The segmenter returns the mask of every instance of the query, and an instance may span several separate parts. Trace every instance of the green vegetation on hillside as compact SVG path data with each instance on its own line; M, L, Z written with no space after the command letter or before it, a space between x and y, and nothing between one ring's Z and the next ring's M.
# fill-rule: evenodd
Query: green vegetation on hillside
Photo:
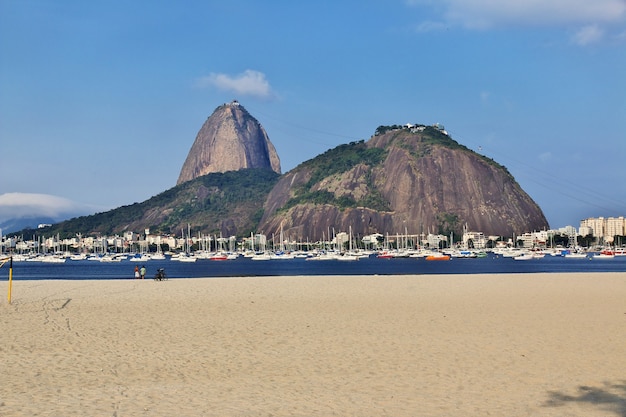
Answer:
M301 164L304 166L312 169L312 175L305 187L309 188L324 178L334 174L340 174L348 171L358 164L363 164L373 166L378 164L383 161L386 156L387 151L377 148L368 148L363 140L341 145L327 151L313 159Z
M190 223L193 231L207 233L220 233L220 223L230 217L247 232L252 231L262 216L262 206L269 192L278 180L279 175L270 170L254 169L209 174L171 188L141 203L136 203L105 212L73 219L38 230L21 231L27 237L29 233L48 236L59 234L61 238L71 237L78 233L85 235L108 235L121 234L127 231L142 232L147 227L153 233L174 234L178 232L181 226Z
M420 143L419 151L409 150L414 157L419 158L429 154L433 145L443 146L450 149L457 149L472 153L490 165L503 170L510 178L514 178L509 172L506 167L496 162L491 158L477 153L459 143L442 130L443 129L437 126L414 125L413 128L418 130L412 130L402 125L392 125L388 126L380 125L375 132L375 136L381 135L390 132L397 132L401 135L411 134L419 137ZM399 146L409 149L408 144L400 144Z
M371 167L382 163L387 154L386 150L378 148L368 148L363 140L340 145L302 164L301 168L309 169L311 173L310 179L302 186L295 189L295 194L279 211L285 211L297 205L310 203L315 204L332 204L343 210L347 208L364 207L381 211L388 210L389 205L371 183L368 175L368 188L370 192L364 199L358 201L347 195L337 197L331 192L323 190L312 191L313 186L325 178L330 176L344 173L349 171L359 164L363 164Z

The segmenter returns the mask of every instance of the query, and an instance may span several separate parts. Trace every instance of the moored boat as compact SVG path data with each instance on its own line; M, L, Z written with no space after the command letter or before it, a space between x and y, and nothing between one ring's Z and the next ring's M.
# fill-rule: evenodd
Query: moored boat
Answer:
M523 261L535 259L533 255L530 253L526 252L522 252L522 253L512 258L517 261L523 260Z
M613 259L615 256L615 252L611 250L604 250L600 252L594 255L593 254L593 259Z
M212 261L223 261L228 260L228 258L227 254L218 252L219 253L212 254L208 259Z
M427 256L424 258L428 261L440 261L449 260L451 259L450 255L445 254L441 253L434 253L432 254Z
M267 261L271 259L271 257L269 253L265 252L259 252L261 253L257 253L251 257L250 258L251 260L256 261Z

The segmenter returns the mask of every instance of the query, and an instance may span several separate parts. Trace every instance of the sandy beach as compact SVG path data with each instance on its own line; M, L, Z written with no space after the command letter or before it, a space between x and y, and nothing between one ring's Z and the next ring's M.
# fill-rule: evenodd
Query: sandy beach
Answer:
M0 282L0 355L1 359L0 416L433 416L626 416L626 273L569 274L543 274L290 277L205 279L73 281L13 281L11 305L7 301L8 282Z

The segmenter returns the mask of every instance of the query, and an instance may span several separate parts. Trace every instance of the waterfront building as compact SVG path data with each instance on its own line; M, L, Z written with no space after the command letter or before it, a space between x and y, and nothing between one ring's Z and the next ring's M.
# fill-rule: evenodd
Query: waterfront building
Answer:
M426 238L426 242L429 248L440 248L442 243L446 246L448 242L448 238L446 236L439 234L440 235L428 234Z
M375 249L379 247L381 242L384 240L384 236L382 234L378 233L374 233L374 234L363 236L362 241L366 249Z
M476 249L486 249L486 239L483 232L474 232L464 231L462 239L463 245L466 248L470 247L470 241L472 247Z
M618 217L608 217L588 218L581 221L579 231L592 232L587 234L579 233L584 236L590 234L597 239L599 243L608 243L612 244L615 236L626 236L626 220L623 215Z
M616 218L610 217L606 219L606 229L605 227L606 234L605 241L606 241L612 244L615 236L626 236L626 225L624 217L621 216Z

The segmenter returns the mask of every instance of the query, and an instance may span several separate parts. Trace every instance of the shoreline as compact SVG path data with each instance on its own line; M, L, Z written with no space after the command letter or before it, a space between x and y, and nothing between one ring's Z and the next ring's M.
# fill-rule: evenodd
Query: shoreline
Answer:
M626 394L623 371L626 367L626 272L587 273L571 273L339 276L281 276L225 278L177 278L158 283L151 279L71 280L13 280L13 304L6 304L7 281L0 282L0 327L4 385L0 384L0 413L4 416L39 415L92 415L277 416L310 415L414 416L485 415L550 416L622 415Z

